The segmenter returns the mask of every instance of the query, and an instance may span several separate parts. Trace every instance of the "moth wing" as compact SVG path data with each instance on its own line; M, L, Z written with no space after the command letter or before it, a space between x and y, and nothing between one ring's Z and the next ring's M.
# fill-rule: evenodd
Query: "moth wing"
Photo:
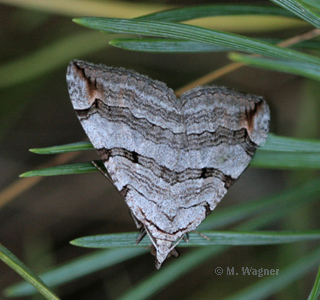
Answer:
M160 213L163 203L170 195L172 171L171 167L177 164L180 151L181 137L184 133L184 129L177 99L172 91L163 83L153 80L148 77L126 69L109 67L78 61L74 61L68 66L67 79L70 97L76 113L87 135L103 161L116 187L122 194L135 217L145 226L155 243L156 248L161 250L165 259L166 255L170 252L171 242L163 241L158 244L157 240L163 238L163 233L158 227L167 228L167 218Z
M192 180L186 181L187 185L181 185L175 189L178 193L182 194L186 207L194 207L200 204L207 213L213 210L232 184L248 166L258 146L264 143L267 137L270 117L268 106L262 97L254 96L219 87L212 86L210 87L198 87L188 91L181 96L181 106L186 128L186 137L185 146L180 157L180 167L189 169ZM192 194L183 195L184 190L197 191Z
M70 96L77 115L85 131L93 145L97 149L109 172L111 177L119 191L126 190L129 186L148 198L155 198L159 191L153 183L153 179L162 172L161 167L170 167L177 159L179 155L179 147L169 147L173 144L178 144L177 138L183 129L176 98L172 90L163 83L153 80L148 77L126 69L108 67L80 61L72 61L68 67L67 78ZM137 186L143 186L143 190L139 190Z

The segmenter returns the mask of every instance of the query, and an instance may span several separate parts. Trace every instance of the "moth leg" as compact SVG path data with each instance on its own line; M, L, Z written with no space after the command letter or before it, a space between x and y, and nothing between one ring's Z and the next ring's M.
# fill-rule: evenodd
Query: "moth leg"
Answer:
M109 174L105 171L98 165L96 161L91 161L92 165L103 175L113 184L114 184Z
M148 246L148 250L149 249L151 254L154 256L156 256L157 252L156 254L156 249L154 245L152 244Z
M199 235L205 239L209 241L211 239L204 234L200 232L194 230L193 232L197 233Z
M146 235L147 233L144 227L143 226L140 230L140 231L136 239L136 244L139 244Z
M135 216L130 209L130 214L132 218L133 219L135 224L137 228L138 229L142 229L142 228L144 229L143 225Z
M173 248L168 255L167 258L173 256L174 257L178 257L179 255L179 253L177 249L175 248Z
M189 233L187 233L182 237L184 238L182 238L184 242L188 243L189 241Z
M130 209L130 214L133 219L135 224L138 230L139 228L140 230L140 231L136 239L136 244L139 244L141 241L145 236L147 234L145 228L142 223L138 220L132 212Z
M151 254L157 257L157 245L156 241L150 233L146 227L145 226L145 230L149 237L152 242L152 244L148 247L150 250ZM170 248L166 258L168 258L172 256L174 257L178 257L179 256L179 252L174 248L178 245L182 238L178 238L180 239ZM161 266L163 262L161 263L156 259L155 263L156 269L160 269Z
M177 257L179 256L179 253L176 248L173 248L168 254L167 258L172 257L170 256ZM152 244L148 247L150 251L150 253L154 256L156 256L156 249L154 245Z
M175 249L177 248L173 248L168 254L166 258L166 259L171 257L175 257L175 258L179 256L179 252ZM152 244L148 247L149 249L151 254L156 257L157 255L156 247ZM161 267L164 262L161 265L157 260L156 258L155 265L155 266L157 270L161 268Z
M179 256L179 253L174 247L168 254L166 258L172 257L176 257L175 258ZM152 244L147 248L149 249L151 254L156 257L157 255L157 253L156 248L154 244ZM161 267L164 262L161 265L156 259L155 264L155 266L157 270L161 268Z

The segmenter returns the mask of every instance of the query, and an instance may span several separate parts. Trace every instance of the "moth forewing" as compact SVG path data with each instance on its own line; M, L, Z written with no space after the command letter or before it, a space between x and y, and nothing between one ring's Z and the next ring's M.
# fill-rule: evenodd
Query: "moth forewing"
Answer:
M76 113L85 131L103 162L114 184L125 200L138 224L150 237L156 251L156 264L159 268L168 255L173 253L175 247L186 234L195 229L216 206L232 184L248 166L258 146L266 141L269 125L269 109L265 101L260 97L238 92L222 87L211 86L195 88L186 92L178 99L174 92L163 83L131 70L110 67L79 61L74 61L69 64L67 78L70 97Z

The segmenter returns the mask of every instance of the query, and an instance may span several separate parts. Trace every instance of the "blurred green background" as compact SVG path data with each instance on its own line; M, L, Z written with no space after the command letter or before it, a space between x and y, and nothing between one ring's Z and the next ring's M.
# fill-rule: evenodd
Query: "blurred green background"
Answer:
M73 17L98 16L130 18L161 10L188 5L220 3L216 1L114 1L36 1L0 0L0 183L3 191L17 181L19 174L51 161L53 157L31 154L28 149L83 141L86 137L74 113L68 96L65 78L66 67L71 59L82 59L111 66L129 68L166 83L169 87L176 89L201 76L230 63L225 53L161 54L125 51L108 45L108 41L115 37L81 27L71 21ZM36 272L40 273L53 267L93 251L69 245L69 241L81 236L108 233L135 231L135 226L124 201L110 183L99 173L48 177L24 191L21 185L14 187L17 197L0 197L0 242ZM246 67L243 67L212 82L265 97L271 109L271 132L281 135L305 138L319 138L319 100L320 88L318 83L298 76ZM278 246L234 247L202 264L153 296L152 299L219 299L262 279L252 276L216 276L215 267L256 268L281 269L302 255L307 248L302 243ZM146 251L143 255L105 269L60 287L56 292L64 299L116 299L136 283L156 272L152 256ZM241 203L277 193L288 187L307 182L314 176L315 171L282 171L249 168L232 188L215 211ZM287 18L252 16L248 17L221 17L199 20L191 24L257 37L289 38L305 31L309 27L303 22ZM275 230L299 230L316 229L319 225L319 204L296 210L285 218L262 229ZM316 274L315 270L303 279L268 299L305 299L309 293ZM4 264L0 264L0 291L17 281L21 278ZM67 163L87 161L98 158L95 151L79 154ZM270 4L270 1L245 1L256 4ZM191 250L185 248L180 250L182 256ZM226 3L239 3L239 1L222 1Z

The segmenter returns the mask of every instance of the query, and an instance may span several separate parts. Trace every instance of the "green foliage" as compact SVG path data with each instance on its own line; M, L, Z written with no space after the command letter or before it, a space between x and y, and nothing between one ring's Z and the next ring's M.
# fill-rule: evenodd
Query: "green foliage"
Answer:
M211 246L222 245L265 245L289 243L320 239L320 231L312 232L263 232L235 232L227 231L229 232L213 231L202 231L203 236L196 233L190 233L188 242L181 241L179 247ZM71 244L82 247L95 248L141 247L147 247L151 242L149 237L145 237L138 245L134 242L136 238L136 233L123 233L119 234L109 234L84 237L71 241Z
M308 300L315 300L319 298L320 294L320 267L319 267L316 279L311 292L308 298Z
M260 55L259 57L234 53L228 54L231 59L262 68L299 75L303 77L319 81L320 77L320 61L319 57L296 50L275 46L274 42L257 38L250 38L243 36L180 23L178 22L202 17L228 15L265 15L282 16L304 20L309 27L320 28L320 16L318 12L319 7L316 1L308 0L281 0L271 0L279 6L223 5L198 6L161 12L133 19L98 18L94 17L73 19L78 24L108 34L121 34L138 35L140 38L117 38L110 41L110 45L127 50L158 52L199 52L236 51ZM249 221L235 227L236 232L232 231L223 232L211 231L204 233L210 237L210 241L191 233L190 244L181 243L181 246L201 246L178 259L124 293L121 299L147 299L165 286L182 276L210 258L222 253L228 249L228 245L248 245L296 242L319 238L319 232L295 232L291 233L255 231L263 226L272 225L275 220L280 220L292 210L317 200L319 193L320 183L318 179L264 199L260 199L212 214L198 229L203 230L211 230L215 228L230 225L250 217ZM257 167L280 169L309 169L320 170L320 141L282 137L270 134L266 143L257 153L251 165ZM318 265L320 260L320 249L316 249L297 260L293 260L281 271L281 276L265 278L226 299L263 299L277 292L303 276ZM51 285L58 285L141 254L145 252L138 248L103 251L80 258L44 275L43 279ZM132 243L135 233L81 238L71 243L87 247L133 247ZM82 163L26 172L20 176L48 176L66 174L73 174L97 171L90 163ZM88 150L92 149L92 145L87 142L38 149L31 149L32 152L40 154L52 154ZM30 294L33 290L24 283L7 288L6 295L19 296ZM320 270L308 300L318 299L320 287ZM304 49L319 48L319 42L315 41L313 46L305 42ZM12 264L11 267L18 272L21 265ZM64 276L57 280L57 273L64 271ZM140 245L148 245L147 240ZM106 260L105 264L96 263ZM81 271L75 271L75 266ZM10 81L4 85L11 85Z
M19 274L22 277L31 284L44 296L49 300L59 300L59 298L52 292L50 290L43 281L26 266L15 256L7 249L4 246L0 245L0 259ZM9 296L9 294L5 295Z
M138 249L124 248L121 249L98 251L92 254L86 255L73 261L69 262L46 273L41 275L41 279L50 287L55 287L66 283L100 270L103 268L107 268L147 252L145 249ZM18 297L35 294L36 290L33 286L26 282L21 282L8 287L4 292L5 295L9 297Z
M276 46L263 41L234 34L217 31L186 24L155 21L146 20L102 18L94 17L87 18L75 19L73 21L80 25L106 33L132 34L146 36L152 35L165 38L184 39L196 42L216 45L228 48L233 50L240 51L272 57L290 60L300 62L311 63L320 66L320 61L317 57L300 52Z
M270 197L255 200L248 203L243 203L217 211L209 216L198 228L200 231L219 228L232 225L249 218L250 220L235 228L237 230L252 231L267 225L272 224L298 208L309 205L318 199L320 188L320 178L302 185L291 189ZM147 280L142 282L127 292L124 296L125 299L146 299L187 272L209 259L225 252L229 248L226 246L202 247L180 257L169 265L163 267ZM62 266L41 275L41 277L46 284L50 286L57 286L69 281L74 280L108 266L119 263L119 258L114 257L115 253L124 260L128 260L134 255L144 254L146 250L138 248L134 248L128 248L109 250L98 252L81 257ZM25 283L19 283L8 288L8 293L13 296L20 296L32 294L36 291L29 285ZM295 274L298 278L304 274L304 268L297 270ZM311 269L317 261L315 257L308 264L308 269ZM283 285L283 287L289 284L297 278L292 278ZM273 292L272 285L268 287L269 294ZM292 262L289 267L294 267L296 262ZM136 294L136 298L129 298ZM278 209L274 210L275 205ZM202 238L202 243L205 242Z

